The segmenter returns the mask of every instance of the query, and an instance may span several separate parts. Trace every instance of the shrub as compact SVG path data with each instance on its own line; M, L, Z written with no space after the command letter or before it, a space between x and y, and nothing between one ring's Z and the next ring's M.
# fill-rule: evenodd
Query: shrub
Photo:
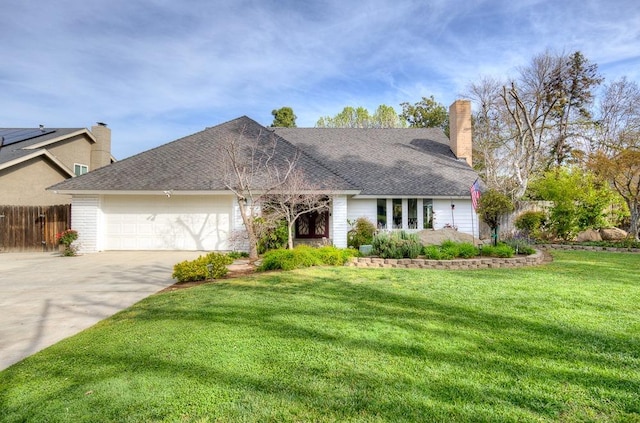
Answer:
M68 229L56 235L56 236L58 243L67 246L67 247L78 238L78 232L72 229Z
M476 257L478 254L478 248L474 245L471 243L465 242L458 244L458 257L465 258L469 258Z
M331 246L325 246L317 249L316 253L319 257L323 265L340 266L345 264L349 258L359 255L358 251L353 249L341 249Z
M372 240L373 252L382 258L391 258L395 259L408 258L416 258L421 253L423 248L417 235L408 233L403 230L398 232L384 232L376 234Z
M455 242L450 240L446 240L440 245L440 249L442 253L444 259L450 259L458 257L459 250L458 245L459 244Z
M489 245L485 245L481 247L480 251L482 256L497 257L504 258L508 258L513 257L514 251L512 247L503 243L499 243L497 246Z
M180 282L201 281L209 278L214 279L220 278L226 275L228 270L226 266L232 263L234 259L227 255L214 252L199 257L194 260L188 260L175 264L172 276Z
M456 258L472 258L478 256L478 249L471 243L466 242L460 243L449 240L443 242L440 246L428 246L424 248L424 254L427 259L444 260L450 260Z
M232 259L248 258L249 256L250 255L246 252L242 251L232 251L228 253L226 255Z
M509 238L503 240L503 243L510 246L515 252L515 254L529 255L535 253L535 250L531 247L529 242L525 239L519 238Z
M320 265L321 261L312 253L312 247L306 246L299 246L291 250L283 249L271 250L264 255L262 263L259 270L292 270L296 268L310 267L316 265Z
M298 246L291 250L285 249L272 250L266 253L258 270L262 271L273 270L289 270L320 265L331 265L335 266L342 265L351 257L358 253L352 249L340 249L330 246L315 248L308 246Z
M271 250L286 248L288 241L288 229L286 220L282 220L277 223L277 226L263 229L259 238L257 247L259 255ZM257 222L264 222L264 218L257 218Z
M376 231L376 226L370 221L366 218L360 216L355 222L352 229L348 232L347 236L348 246L358 250L361 245L368 245L372 243L373 237Z
M516 228L525 233L526 236L532 237L537 239L541 237L541 230L545 223L546 219L546 213L542 211L528 211L523 213L522 213L516 218L514 223Z
M443 259L441 251L439 247L434 245L430 245L424 247L423 253L426 259L437 260L439 260Z

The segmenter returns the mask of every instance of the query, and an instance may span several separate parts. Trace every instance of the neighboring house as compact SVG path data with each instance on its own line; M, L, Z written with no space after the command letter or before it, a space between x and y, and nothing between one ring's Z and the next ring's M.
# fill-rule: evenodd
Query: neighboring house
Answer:
M297 166L317 188L331 194L332 204L328 213L312 214L299 221L296 238L323 238L339 247L346 247L349 222L364 216L383 229L404 229L409 231L454 226L467 233L478 233L477 215L472 210L469 188L479 176L471 167L471 135L470 102L457 100L450 108L451 143L438 129L369 129L267 128L244 116L128 158L96 171L52 186L50 190L72 197L72 226L80 233L79 246L81 252L109 250L227 250L235 248L232 242L234 232L244 230L235 196L225 187L224 152L222 145L232 139L245 141L242 148L250 150L249 144L262 137L276 137L278 157L291 157L297 150L301 151Z
M83 128L0 128L0 205L43 206L71 203L71 195L58 195L45 189L57 183L109 164L113 161L111 154L111 131L103 124L99 124L90 131Z

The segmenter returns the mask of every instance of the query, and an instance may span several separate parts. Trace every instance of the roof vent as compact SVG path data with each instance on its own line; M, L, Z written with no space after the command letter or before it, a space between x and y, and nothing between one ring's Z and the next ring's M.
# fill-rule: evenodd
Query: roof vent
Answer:
M40 131L44 132L45 130L45 128L43 124L40 124L39 127Z

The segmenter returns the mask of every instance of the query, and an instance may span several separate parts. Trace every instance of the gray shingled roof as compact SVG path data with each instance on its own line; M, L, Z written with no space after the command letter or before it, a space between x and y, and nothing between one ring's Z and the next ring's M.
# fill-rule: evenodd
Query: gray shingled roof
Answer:
M83 128L48 128L48 130L53 131L37 137L7 145L0 146L0 165L32 154L39 149L24 149L27 147L67 135L83 130ZM17 131L24 131L30 129L36 130L38 128L0 128L0 134L10 134Z
M194 191L212 191L225 190L225 152L223 146L236 139L241 152L248 153L256 142L269 143L276 136L273 132L245 116L163 145L88 173L62 182L48 188L52 190L73 191L153 191L157 190ZM317 188L345 191L358 189L354 185L341 178L334 172L307 155L303 154L298 158L298 167L303 170L307 178L318 184ZM298 149L286 141L279 138L275 144L277 149L276 160L282 160L294 157ZM262 179L256 177L256 184Z
M245 116L174 141L53 186L49 189L76 191L149 191L157 190L196 191L225 190L224 145L231 139L241 140L245 153L258 138L263 142L276 135L279 159L291 158L298 148L303 152L297 166L320 188L342 191L361 191L361 195L436 196L468 196L470 187L478 175L465 161L456 159L449 147L448 140L441 130L433 129L343 129L321 128L266 128Z
M275 132L315 158L328 167L333 169L341 176L359 186L362 190L361 195L436 196L469 196L469 188L479 175L463 160L458 160L450 150L449 141L441 130L432 128L379 129L327 128L276 128Z

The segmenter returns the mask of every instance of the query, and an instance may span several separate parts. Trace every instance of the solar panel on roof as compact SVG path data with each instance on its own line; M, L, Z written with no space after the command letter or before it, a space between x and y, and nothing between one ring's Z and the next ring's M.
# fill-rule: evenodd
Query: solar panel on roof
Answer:
M0 137L2 141L0 145L5 146L13 144L35 138L55 132L55 129L26 128L28 129L6 129L0 130Z

